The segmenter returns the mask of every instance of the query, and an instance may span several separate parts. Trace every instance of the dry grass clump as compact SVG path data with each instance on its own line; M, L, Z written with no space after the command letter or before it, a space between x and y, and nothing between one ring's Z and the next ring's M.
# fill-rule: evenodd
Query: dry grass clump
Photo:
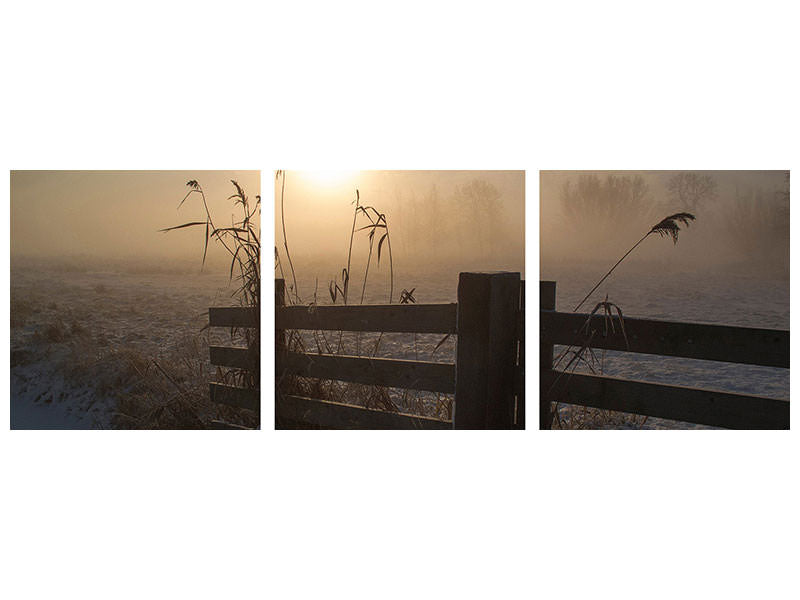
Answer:
M48 323L42 331L37 331L36 335L41 337L44 341L56 343L66 341L70 336L70 331L67 325L65 325L61 319L57 317L57 319Z
M177 365L176 361L149 359L138 353L132 353L122 350L111 352L93 367L103 369L110 366L118 370L118 375L107 383L106 393L115 394L117 402L113 420L114 426L118 428L147 429L205 429L212 407L201 374L189 372Z
M91 405L98 402L107 403L113 406L111 425L116 428L158 429L206 428L212 419L219 418L221 413L208 401L207 384L210 375L207 360L207 344L197 336L188 335L171 349L151 358L146 351L129 347L109 347L105 336L90 330L90 315L77 315L67 312L62 315L53 315L41 323L30 339L30 347L12 350L11 367L26 365L48 356L56 371L78 395L90 392ZM224 413L233 423L252 424L252 414Z
M607 295L605 300L596 304L576 336L576 341L562 352L554 359L552 369L560 369L554 383L543 394L551 399L549 422L543 425L549 428L572 429L590 428L595 429L609 428L623 426L641 428L648 418L618 412L573 406L563 409L559 400L569 385L570 376L579 367L587 368L591 373L603 373L605 354L604 349L598 358L593 346L594 340L620 334L629 348L623 314L619 306L608 301ZM696 217L689 212L679 212L666 217L650 228L612 267L596 284L575 308L573 312L577 311L603 282L607 279L626 257L652 234L670 238L677 244L681 225L688 226ZM593 325L593 318L602 308L603 326L599 329Z
M212 218L203 189L195 179L186 183L190 189L178 206L179 209L191 195L197 194L201 197L206 216L206 221L189 222L160 230L166 232L187 228L198 227L205 228L203 256L201 265L205 265L209 243L213 240L221 245L231 257L229 276L232 282L235 277L239 284L231 296L238 298L242 306L258 308L260 304L260 231L257 221L260 215L261 203L260 194L251 201L243 188L234 180L230 180L236 192L227 198L234 201L234 207L241 209L241 216L237 222L234 214L231 227L217 227Z
M570 376L578 369L583 368L594 374L603 373L605 366L605 350L596 353L593 344L596 340L616 335L622 336L626 346L629 347L622 310L606 297L605 301L599 302L587 316L576 337L576 343L565 348L553 361L553 369L560 369L558 376L549 389L544 392L546 397L551 398L549 427L563 429L596 429L607 428L613 423L633 426L639 424L635 416L623 417L623 421L619 421L621 413L570 405L563 402L563 397L569 385ZM602 326L598 328L593 318L598 314L602 315Z
M557 406L557 412L554 416L552 428L573 430L580 429L642 429L648 421L648 417L626 413L574 405L562 404Z
M38 303L29 297L22 297L18 295L12 295L10 299L10 325L12 329L17 328L24 327L28 320L35 314L41 312Z
M223 419L231 423L249 427L257 426L259 418L249 411L212 404L208 396L208 384L211 374L207 359L207 340L199 336L187 335L170 350L154 358L144 351L128 348L115 348L103 351L98 349L89 338L75 344L65 374L73 383L90 385L97 399L113 400L115 407L112 417L112 427L125 429L206 429L212 420Z
M235 192L227 198L234 201L234 209L239 211L239 216L233 215L231 226L218 226L211 215L205 194L200 184L195 179L186 183L190 189L180 203L178 209L193 195L200 197L206 216L205 221L190 222L160 230L166 232L187 228L205 228L205 234L201 266L205 265L209 244L213 241L222 246L230 256L229 278L231 282L236 281L238 285L232 293L242 307L254 308L256 316L260 316L260 229L258 223L261 207L261 198L258 194L252 200L235 180L230 180ZM249 389L260 389L260 327L250 328L232 328L229 333L233 344L242 344L249 350L251 369L216 369L216 381ZM162 370L165 377L181 391L181 387L168 374ZM251 425L258 427L257 416L254 421L249 419ZM229 412L227 407L220 407L221 412ZM207 352L207 341L203 350ZM207 388L203 397L208 395Z
M10 353L10 366L12 370L15 367L27 364L33 361L35 357L34 353L26 349L11 348Z
M66 320L59 315L54 316L34 333L33 338L34 342L41 343L49 343L54 344L66 342L75 338L88 335L86 328L73 317Z

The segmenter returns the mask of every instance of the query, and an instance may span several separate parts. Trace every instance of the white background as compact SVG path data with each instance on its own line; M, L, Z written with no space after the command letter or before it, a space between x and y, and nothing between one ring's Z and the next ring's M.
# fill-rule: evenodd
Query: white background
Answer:
M273 168L508 169L527 169L527 265L532 280L538 263L538 169L790 169L797 158L797 17L791 3L473 2L160 2L19 2L3 7L1 169L261 169L264 200L271 198ZM8 371L3 368L0 456L0 586L6 598L590 598L798 598L798 435L794 432L407 432L8 432ZM529 403L536 400L536 302L529 297ZM8 365L8 270L3 276L3 362ZM265 248L269 248L271 210L264 211ZM273 355L266 351L263 366L270 381ZM267 394L264 424L272 421L271 397ZM265 323L274 317L265 303Z

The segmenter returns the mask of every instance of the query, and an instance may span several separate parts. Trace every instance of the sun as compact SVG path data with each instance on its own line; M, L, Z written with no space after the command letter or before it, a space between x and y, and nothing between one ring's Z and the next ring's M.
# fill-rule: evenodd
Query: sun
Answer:
M336 187L354 181L359 171L345 171L323 170L316 170L314 171L298 171L294 174L304 181L315 186L322 187Z

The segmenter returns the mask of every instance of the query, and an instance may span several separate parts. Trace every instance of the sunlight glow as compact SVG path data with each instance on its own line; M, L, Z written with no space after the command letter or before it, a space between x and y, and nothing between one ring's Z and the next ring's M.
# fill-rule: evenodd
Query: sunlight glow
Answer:
M336 187L354 181L359 171L334 171L322 170L320 171L298 171L293 173L304 181L315 186L324 188L331 187Z

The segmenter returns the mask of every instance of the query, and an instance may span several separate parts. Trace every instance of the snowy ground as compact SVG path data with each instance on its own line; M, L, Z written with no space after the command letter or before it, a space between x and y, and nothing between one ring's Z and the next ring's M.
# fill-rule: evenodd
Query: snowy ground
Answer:
M608 280L579 311L588 312L608 294L608 300L620 306L625 316L779 329L789 329L789 286L786 280L762 278L726 272L652 272L647 274L621 270ZM789 399L789 369L783 369L609 351L596 354L603 359L603 373L611 376L667 384L680 385L777 398ZM595 271L562 269L544 272L542 279L557 280L557 310L569 313L598 279ZM648 418L644 428L703 428L700 426ZM633 420L618 426L635 427L637 423ZM563 404L560 410L565 413L571 409ZM556 355L565 348L556 345ZM584 366L577 372L589 372Z
M11 268L11 427L17 429L90 429L111 427L118 396L130 382L110 365L123 364L134 368L153 359L168 363L185 354L188 346L202 353L207 363L207 343L203 345L200 331L207 321L206 312L209 306L232 304L225 276L193 274L189 275L103 272L65 272L57 270ZM102 358L113 354L117 362L104 363Z

